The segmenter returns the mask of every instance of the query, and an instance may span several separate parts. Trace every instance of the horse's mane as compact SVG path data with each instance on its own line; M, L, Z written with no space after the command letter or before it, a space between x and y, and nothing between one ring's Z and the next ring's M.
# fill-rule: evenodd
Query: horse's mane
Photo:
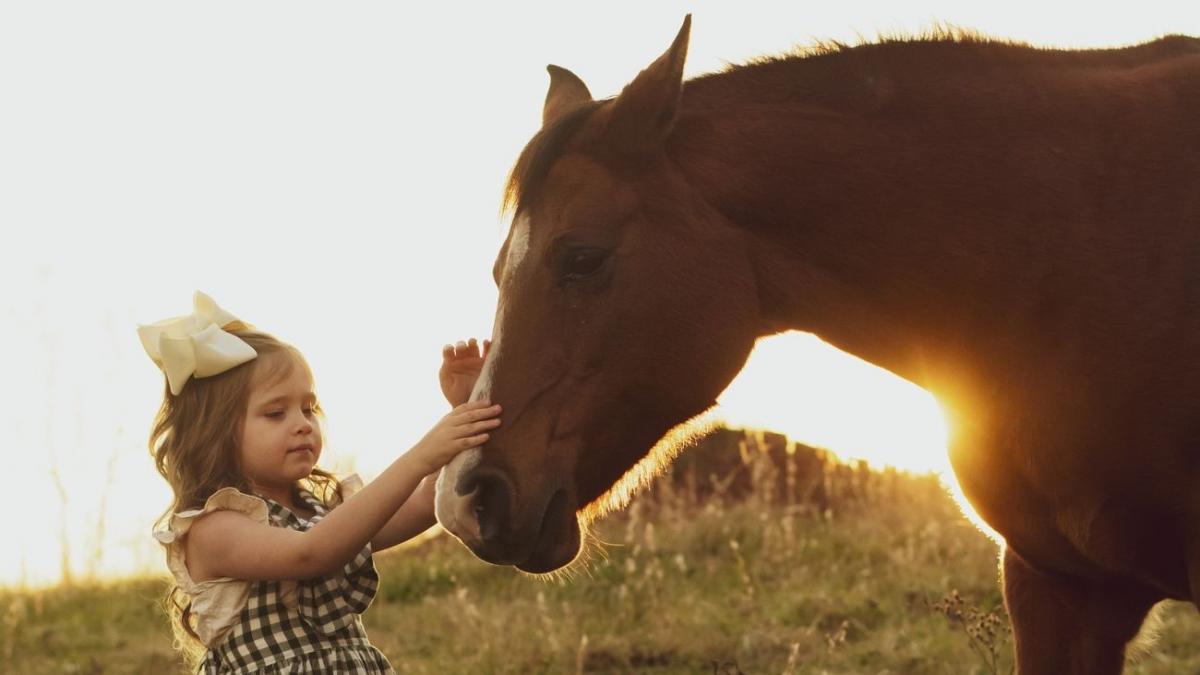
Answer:
M514 213L530 202L543 184L551 166L562 154L575 133L582 127L595 111L611 99L601 99L582 105L542 128L525 147L511 169L504 188L501 208L503 213ZM879 43L867 43L851 46L835 41L818 41L783 54L762 56L744 64L732 64L724 71L702 75L684 84L700 83L709 78L724 76L733 72L750 70L851 51L868 44L881 44L885 42L989 42L993 40L972 31L944 26L938 26L919 36L882 36Z
M1023 47L1030 47L1029 43L986 35L975 30L947 24L936 24L916 34L902 33L880 33L874 41L862 37L857 44L848 44L838 40L818 38L806 45L798 45L783 53L755 57L742 64L729 64L726 71L752 67L781 61L788 62L839 54L857 49L883 45L940 43L992 45L996 44Z
M695 80L777 64L795 65L804 61L808 67L821 58L853 53L868 58L872 56L882 59L928 48L935 49L946 48L957 49L958 54L975 53L1015 60L1035 60L1043 62L1052 54L1053 63L1097 66L1144 63L1148 58L1200 53L1200 39L1182 35L1168 35L1149 41L1112 47L1082 48L1033 44L1024 41L988 35L975 30L947 24L936 24L918 33L882 33L874 40L861 39L857 44L847 44L841 41L817 39L810 44L797 46L786 52L753 58L742 64L729 64L725 70L700 76Z
M875 40L852 45L834 40L819 40L780 54L766 55L685 81L684 102L704 106L704 101L729 95L727 90L775 88L781 100L806 100L814 104L850 106L873 102L875 95L870 84L874 71L932 64L936 75L952 68L944 50L951 49L963 63L960 67L990 66L1052 65L1060 67L1129 67L1172 56L1200 54L1200 39L1175 34L1133 46L1097 49L1073 49L1034 46L1024 42L994 37L969 29L939 23L917 34L882 34ZM609 98L584 104L541 129L525 147L509 174L503 194L502 212L513 213L532 201L544 183L549 170L594 112L613 99Z

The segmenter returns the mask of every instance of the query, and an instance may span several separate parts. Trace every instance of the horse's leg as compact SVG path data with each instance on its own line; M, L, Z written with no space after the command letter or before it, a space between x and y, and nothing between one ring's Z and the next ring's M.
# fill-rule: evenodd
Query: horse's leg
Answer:
M1114 583L1103 583L1040 571L1029 566L1010 548L1004 554L1004 589L1006 605L1012 622L1018 675L1119 675L1123 669L1126 644L1135 637L1156 599L1143 589Z

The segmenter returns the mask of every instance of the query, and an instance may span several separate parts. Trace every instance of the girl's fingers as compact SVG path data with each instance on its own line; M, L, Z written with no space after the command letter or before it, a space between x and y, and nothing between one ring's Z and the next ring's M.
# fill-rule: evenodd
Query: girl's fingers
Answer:
M488 439L488 434L484 433L466 438L460 439L459 443L462 448L467 449L479 446L485 443Z
M478 358L481 356L486 356L491 344L489 340L483 340L483 347L481 353L479 341L475 338L471 338L465 342L461 340L453 344L448 344L443 347L443 358L447 360L453 359L472 358Z
M484 419L495 418L501 412L501 408L498 404L484 408L481 408L463 411L458 416L458 425L470 424Z
M489 429L493 429L501 425L501 421L497 418L492 418L475 422L465 425L462 429L463 433L470 434L476 434Z

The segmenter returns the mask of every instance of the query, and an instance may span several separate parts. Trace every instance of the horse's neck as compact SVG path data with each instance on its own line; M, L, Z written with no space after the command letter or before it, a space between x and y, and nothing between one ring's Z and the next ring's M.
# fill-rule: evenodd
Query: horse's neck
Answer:
M937 82L898 81L891 72L872 82L860 64L851 84L830 76L854 100L833 105L782 100L780 74L743 78L722 103L715 78L688 94L669 151L696 191L753 241L768 318L774 327L803 329L915 382L936 389L938 380L984 379L1032 365L1048 294L1080 295L1082 282L1121 262L1115 248L1100 253L1077 250L1086 228L1113 230L1136 222L1146 194L1170 197L1159 184L1146 184L1135 161L1153 165L1170 146L1139 128L1139 146L1121 145L1127 119L1157 102L1130 96L1096 110L1105 88L1076 85L1064 92L1047 89L1055 80L1027 63L1012 74L973 83L960 72ZM1123 164L1108 166L1096 153L1098 146L1121 157ZM1098 210L1096 183L1103 178L1106 210ZM1027 77L1027 87L1013 86L1013 77Z
M804 117L779 111L758 116L763 128L750 131L730 129L730 139L678 162L715 209L746 233L757 269L768 329L793 328L812 332L829 342L926 387L931 385L927 354L937 354L944 363L962 345L977 344L973 335L980 306L1003 312L1005 288L988 282L997 278L988 270L1017 268L1019 250L1005 251L987 225L999 219L976 193L988 186L974 186L948 199L932 199L927 186L955 185L955 168L893 148L897 131L875 131L816 116L811 130L803 129ZM966 223L978 226L975 239L966 236ZM790 134L779 124L802 129ZM963 363L976 361L963 353Z

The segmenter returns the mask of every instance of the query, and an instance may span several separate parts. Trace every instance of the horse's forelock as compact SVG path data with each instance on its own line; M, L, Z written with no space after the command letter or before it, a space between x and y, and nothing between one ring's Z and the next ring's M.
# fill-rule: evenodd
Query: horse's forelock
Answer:
M524 148L511 170L505 187L502 207L505 212L519 211L530 203L544 184L550 168L563 153L570 141L596 110L607 101L593 101L582 105L563 115L548 126L541 129Z

